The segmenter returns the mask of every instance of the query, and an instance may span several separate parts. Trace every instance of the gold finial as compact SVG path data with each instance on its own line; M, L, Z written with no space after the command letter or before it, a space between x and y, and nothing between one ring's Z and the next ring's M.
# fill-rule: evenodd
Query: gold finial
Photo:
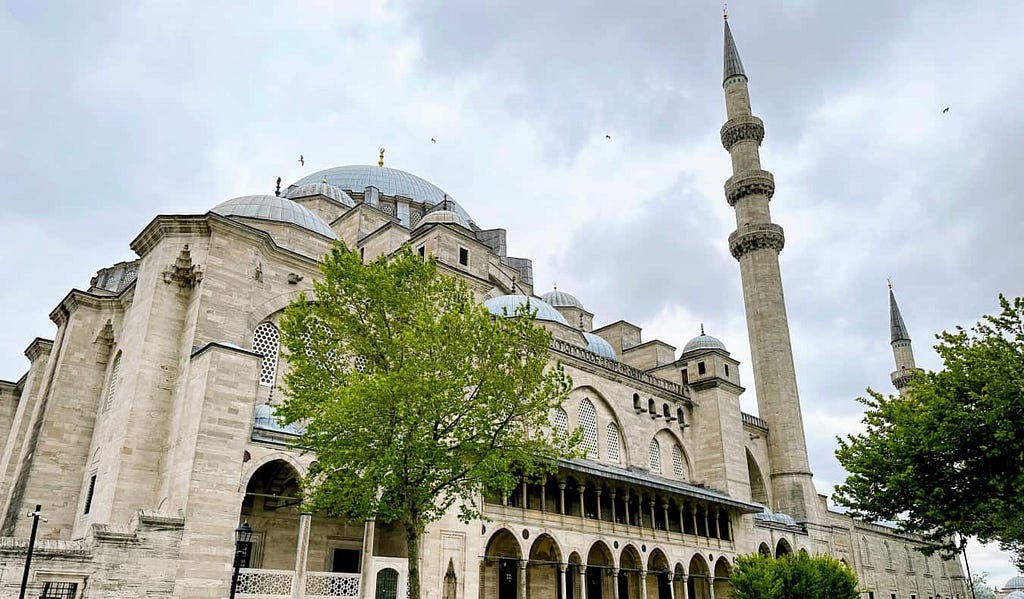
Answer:
M379 151L379 155L378 166L383 168L384 164L384 160L385 148L381 147Z
M891 280L891 277L887 277L887 282L888 288L891 292L893 288Z
M727 3L723 3L723 20L727 21L728 17L727 7Z
M554 283L554 290L556 290L557 292L558 286L557 288L557 283L558 282Z
M704 336L705 334L704 326L703 323L701 323L700 328L701 332L701 336Z

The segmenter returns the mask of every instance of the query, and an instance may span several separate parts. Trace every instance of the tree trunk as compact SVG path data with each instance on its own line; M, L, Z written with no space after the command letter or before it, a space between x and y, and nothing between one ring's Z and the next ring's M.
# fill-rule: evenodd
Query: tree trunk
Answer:
M420 590L420 552L419 543L420 533L417 523L413 522L406 522L405 525L407 545L408 571L408 599L420 599L421 595Z

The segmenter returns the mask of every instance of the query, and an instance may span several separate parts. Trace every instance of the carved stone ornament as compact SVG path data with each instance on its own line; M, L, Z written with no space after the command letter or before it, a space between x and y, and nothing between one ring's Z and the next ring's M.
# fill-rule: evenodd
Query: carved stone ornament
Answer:
M768 171L759 170L742 173L726 180L725 189L726 198L730 206L734 206L738 200L751 195L765 195L769 201L774 193L775 188L773 175Z
M738 260L749 251L768 248L779 252L783 249L785 241L783 229L778 225L771 223L763 224L747 225L733 232L729 237L729 245L731 254Z
M759 146L764 138L765 131L763 122L760 118L752 116L742 116L731 119L724 124L720 131L722 143L726 151L730 151L733 145L741 141L748 140L754 140Z
M202 279L202 272L199 266L193 264L188 244L185 244L174 264L170 265L168 269L163 272L163 278L165 283L169 284L176 281L181 288L194 288Z

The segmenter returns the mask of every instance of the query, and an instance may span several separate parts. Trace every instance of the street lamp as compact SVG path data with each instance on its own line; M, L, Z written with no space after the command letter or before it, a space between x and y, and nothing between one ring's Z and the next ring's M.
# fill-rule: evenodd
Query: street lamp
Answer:
M230 599L234 599L238 580L239 570L243 559L246 555L254 532L246 520L235 529L235 551L233 567L233 573L229 595Z

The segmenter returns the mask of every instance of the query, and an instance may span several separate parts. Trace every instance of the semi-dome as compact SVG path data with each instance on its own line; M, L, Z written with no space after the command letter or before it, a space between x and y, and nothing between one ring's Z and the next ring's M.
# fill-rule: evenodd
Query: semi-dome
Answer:
M572 307L585 310L581 301L571 294L561 291L556 288L552 291L546 293L541 296L543 300L555 307Z
M591 352L612 359L618 359L617 355L610 343L600 336L589 332L583 332L583 335L588 343L587 349Z
M1020 590L1024 591L1024 576L1015 576L1007 581L1004 586L1004 590L1008 591L1013 590Z
M345 191L322 180L318 182L312 182L290 187L285 194L285 197L294 200L308 197L323 196L349 207L355 207L355 202Z
M430 212L423 217L418 224L417 227L432 223L440 223L457 224L468 229L471 228L468 221L456 212L448 210L439 210Z
M553 307L539 298L522 295L505 295L489 299L484 302L485 307L493 314L497 316L509 316L513 315L517 307L524 304L528 304L529 308L536 311L535 319L560 323L568 326L568 321Z
M702 334L693 338L686 343L682 351L684 353L695 350L708 349L715 349L726 350L724 343L712 336L704 334L702 330Z
M293 224L332 239L337 239L337 236L328 224L313 212L289 199L275 196L261 195L239 197L225 201L210 210L224 217L242 217Z

